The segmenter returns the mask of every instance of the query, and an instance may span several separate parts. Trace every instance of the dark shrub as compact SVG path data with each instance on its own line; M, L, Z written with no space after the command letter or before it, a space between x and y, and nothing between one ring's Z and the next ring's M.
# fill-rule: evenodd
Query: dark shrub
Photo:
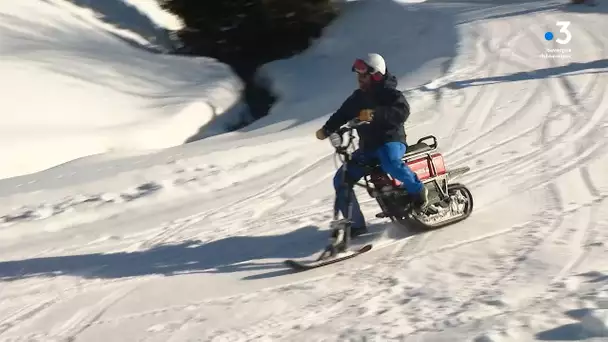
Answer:
M257 66L278 59L289 57L309 47L311 39L319 37L323 29L336 15L336 9L329 0L160 0L162 8L182 18L185 27L177 33L185 48L189 54L213 57L232 66L241 75L252 73Z

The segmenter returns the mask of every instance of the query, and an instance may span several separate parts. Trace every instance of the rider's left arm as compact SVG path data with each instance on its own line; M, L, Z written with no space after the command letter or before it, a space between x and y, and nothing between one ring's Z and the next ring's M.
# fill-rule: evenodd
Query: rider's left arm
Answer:
M348 121L354 117L355 113L356 104L357 96L356 91L345 100L335 113L331 115L322 128L326 136L334 132Z

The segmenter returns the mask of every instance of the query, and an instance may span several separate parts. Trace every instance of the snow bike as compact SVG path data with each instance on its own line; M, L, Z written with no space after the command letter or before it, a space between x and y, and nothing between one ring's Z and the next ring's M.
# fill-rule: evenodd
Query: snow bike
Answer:
M428 205L426 210L418 213L414 208L412 199L398 181L383 171L378 160L365 164L356 163L365 170L364 185L359 182L353 184L365 188L370 197L375 198L382 212L376 215L377 218L388 218L406 228L417 228L425 230L440 228L466 219L471 213L473 209L473 197L469 189L463 184L449 182L454 178L462 175L471 169L467 166L451 170L447 169L443 156L438 150L438 141L432 134L419 139L415 144L409 145L403 159L409 168L413 171L428 190ZM353 132L357 126L367 123L356 119L349 122L330 137L333 146L338 154L344 156L343 165L352 160L349 150L353 145L354 136ZM348 143L344 145L344 133L348 133Z
M347 165L352 162L364 169L363 183L359 181L351 184L365 188L370 196L376 200L382 211L376 217L390 219L405 229L428 230L443 227L466 219L473 211L473 196L464 184L450 183L450 179L461 175L471 170L467 166L447 171L442 154L437 151L437 138L431 135L420 138L416 143L408 147L403 159L409 168L416 173L428 191L428 205L424 211L415 210L412 199L398 181L383 171L378 160L364 164L351 159L354 145L354 132L357 126L369 123L355 118L329 136L330 141L337 155L341 156L344 171L341 175L342 189L347 190L348 215L340 220L337 203L334 203L334 217L330 225L332 231L330 243L314 263L306 264L291 260L285 261L290 267L301 270L328 264L356 256L371 249L372 245L368 244L356 251L347 251L350 244L350 233L352 221L352 192L346 178Z

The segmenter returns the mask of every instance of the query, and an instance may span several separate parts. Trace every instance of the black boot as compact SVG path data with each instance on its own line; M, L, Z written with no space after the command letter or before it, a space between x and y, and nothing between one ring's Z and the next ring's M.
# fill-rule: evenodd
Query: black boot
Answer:
M414 211L420 212L424 212L427 208L429 204L428 197L428 190L427 188L423 186L422 191L416 195L412 195L412 202Z
M351 235L350 233L351 238L354 238L364 234L368 233L367 227L365 226L361 227L351 227Z

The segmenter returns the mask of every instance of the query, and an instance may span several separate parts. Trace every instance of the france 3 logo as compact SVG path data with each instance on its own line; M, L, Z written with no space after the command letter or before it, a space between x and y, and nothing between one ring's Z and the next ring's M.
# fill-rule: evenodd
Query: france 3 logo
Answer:
M559 32L565 35L564 37L559 37L554 41L562 45L567 44L571 41L572 37L572 35L569 29L568 28L572 22L568 21L559 21L555 23L560 28ZM553 40L555 37L553 32L549 31L545 33L545 38L548 42L549 41Z

